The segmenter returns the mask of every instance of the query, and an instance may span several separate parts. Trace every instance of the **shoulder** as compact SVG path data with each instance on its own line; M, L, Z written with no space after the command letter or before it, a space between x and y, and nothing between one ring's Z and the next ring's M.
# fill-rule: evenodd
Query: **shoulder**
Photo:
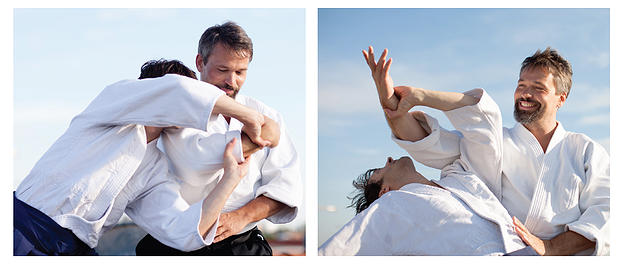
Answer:
M568 146L572 146L577 148L583 154L591 153L608 154L604 146L594 140L585 134L575 132L567 131L565 137L566 143Z

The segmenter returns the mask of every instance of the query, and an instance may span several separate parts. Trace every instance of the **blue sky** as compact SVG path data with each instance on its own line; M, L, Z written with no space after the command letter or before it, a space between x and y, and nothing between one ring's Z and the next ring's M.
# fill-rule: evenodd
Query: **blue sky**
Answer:
M303 176L305 160L305 9L14 9L14 103L14 167L13 184L15 189L41 156L64 131L73 117L82 111L95 96L107 85L123 79L137 78L142 64L148 60L163 58L180 60L196 72L194 62L199 38L206 28L230 20L235 21L245 29L254 42L254 57L241 93L255 97L282 113L299 155ZM294 225L300 225L305 220L303 208Z
M318 240L319 246L354 215L354 210L346 207L349 203L346 197L352 193L351 181L369 168L382 166L387 156L397 157L408 155L390 140L390 133L379 105L370 71L364 62L361 51L371 45L380 53L386 47L393 60L391 72L395 85L406 85L446 91L463 91L479 87L484 88L500 106L505 127L512 127L515 123L512 115L513 95L521 62L537 50L552 46L571 62L574 72L571 92L565 104L558 113L558 119L568 131L585 133L609 150L610 144L610 40L609 9L318 9L318 16L318 206ZM415 166L425 177L437 179L440 171L417 165ZM441 113L427 108L423 109L440 119L442 126L450 128L450 124Z

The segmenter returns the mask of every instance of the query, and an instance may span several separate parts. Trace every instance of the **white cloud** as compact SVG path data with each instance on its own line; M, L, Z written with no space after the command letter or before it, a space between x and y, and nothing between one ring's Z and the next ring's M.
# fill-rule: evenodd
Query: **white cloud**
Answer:
M568 99L563 107L562 106L561 112L579 113L583 113L600 109L609 109L610 105L610 88L602 88L586 84L576 84L578 85L573 85Z
M320 206L318 207L319 211L332 212L336 212L337 210L336 206L334 205L327 205L325 206Z
M610 125L609 114L597 114L595 115L589 115L581 117L578 120L578 124L583 125Z
M588 54L587 59L588 62L594 64L598 67L601 68L605 68L609 67L610 63L610 54L607 52L600 52L602 53L592 54Z

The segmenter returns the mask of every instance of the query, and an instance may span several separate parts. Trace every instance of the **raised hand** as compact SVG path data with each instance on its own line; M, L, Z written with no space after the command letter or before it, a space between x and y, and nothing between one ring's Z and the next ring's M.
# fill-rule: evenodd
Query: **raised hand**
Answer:
M368 51L362 50L363 56L371 71L373 79L375 83L382 108L386 109L395 110L398 104L398 98L394 95L393 80L389 74L389 70L393 59L386 60L388 52L387 48L384 50L377 63L374 59L375 58L373 48L371 45L368 50Z
M421 105L421 94L423 89L407 86L398 86L394 88L394 93L399 99L396 109L384 109L389 118L395 118L409 112L410 109L417 105Z

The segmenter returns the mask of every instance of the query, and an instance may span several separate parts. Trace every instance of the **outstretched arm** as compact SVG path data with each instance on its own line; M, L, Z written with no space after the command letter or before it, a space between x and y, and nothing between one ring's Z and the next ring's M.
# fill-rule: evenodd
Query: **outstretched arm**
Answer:
M478 103L479 99L472 96L457 92L448 92L424 89L422 88L417 88L409 86L399 86L394 88L394 94L397 95L400 100L395 111L388 111L389 117L399 116L409 111L413 107L419 105L424 106L443 111L448 111L471 105Z

